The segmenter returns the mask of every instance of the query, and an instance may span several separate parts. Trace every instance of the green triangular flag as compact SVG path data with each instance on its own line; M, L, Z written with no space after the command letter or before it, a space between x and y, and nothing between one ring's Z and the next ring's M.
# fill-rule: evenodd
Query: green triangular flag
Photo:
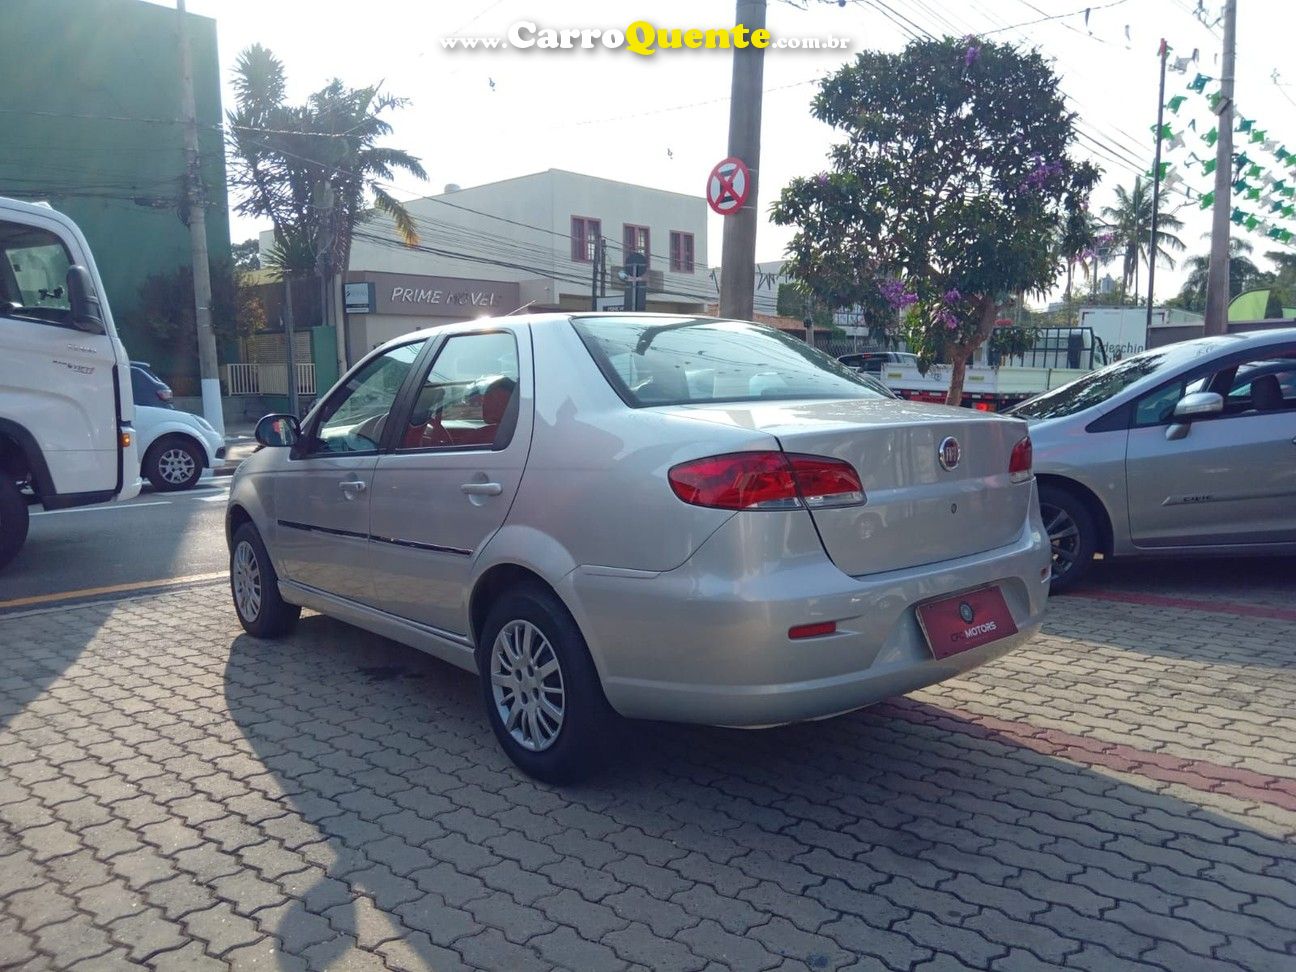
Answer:
M1259 200L1260 196L1260 188L1252 187L1246 191L1246 198L1249 200Z
M1243 223L1245 216L1240 209L1234 208L1230 218L1233 223L1239 225Z
M1193 81L1188 84L1188 89L1202 94L1207 83L1211 80L1209 77L1199 73L1195 77Z
M1218 138L1218 133L1217 128L1213 127L1203 138L1206 143L1210 146L1214 146Z
M1249 230L1254 230L1259 222L1254 216L1247 216L1244 222L1245 227Z
M1239 116L1237 128L1236 130L1243 133L1251 131L1254 124L1254 120Z
M1261 143L1265 140L1266 135L1265 131L1256 129L1251 133L1250 142L1258 144Z
M1232 186L1234 192L1241 194L1245 193L1250 187L1249 183L1242 179L1237 179Z
M1214 191L1203 194L1200 198L1200 208L1205 209L1209 207L1213 204L1215 196Z
M1176 95L1169 100L1166 106L1172 113L1176 113L1186 100L1186 96L1180 95Z
M1284 218L1291 218L1296 215L1296 206L1289 205L1281 208L1281 213Z
M1287 198L1296 198L1296 187L1287 187L1280 190L1281 195Z
M1173 136L1173 132L1168 124L1162 124L1158 132L1157 125L1150 126L1150 130L1157 134L1160 140L1170 140Z
M1248 178L1260 178L1263 174L1260 166L1253 163L1248 167L1247 174Z
M1282 242L1286 243L1290 243L1293 237L1293 233L1287 230L1283 230L1281 238Z
M1276 239L1280 239L1282 231L1280 228L1274 228L1269 231L1267 235L1271 238Z
M1289 153L1285 146L1280 146L1275 153L1275 157L1281 162L1286 160L1291 153Z

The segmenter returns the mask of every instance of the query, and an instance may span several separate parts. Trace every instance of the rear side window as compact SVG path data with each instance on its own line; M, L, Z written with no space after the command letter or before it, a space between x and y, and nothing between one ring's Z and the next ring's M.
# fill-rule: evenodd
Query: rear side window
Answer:
M796 338L763 326L743 322L698 318L624 317L574 317L573 325L604 376L630 407L700 403L769 400L853 398L883 398L859 374Z
M70 255L61 240L51 232L40 228L0 221L0 315L70 327L70 305L67 294L66 277L71 261Z

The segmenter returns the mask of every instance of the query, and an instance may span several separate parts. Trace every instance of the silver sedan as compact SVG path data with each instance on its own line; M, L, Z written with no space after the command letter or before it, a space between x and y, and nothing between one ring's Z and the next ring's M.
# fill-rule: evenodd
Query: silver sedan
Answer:
M1111 556L1161 555L1286 554L1296 553L1296 329L1285 328L1187 341L1134 355L1020 405L1010 413L1029 421L1034 447L1041 506L1053 548L1053 591L1065 590L1079 583L1090 570L1095 553Z
M232 484L227 522L234 604L244 629L259 638L285 634L305 606L400 641L480 674L486 713L502 748L524 771L551 782L578 779L609 755L619 717L752 727L832 716L954 676L1018 646L1038 630L1048 591L1048 543L1038 512L1026 424L1017 419L888 399L834 360L775 330L729 320L647 315L547 315L481 320L412 334L377 349L350 371L300 423L289 416L266 416L256 434L264 448L241 465Z

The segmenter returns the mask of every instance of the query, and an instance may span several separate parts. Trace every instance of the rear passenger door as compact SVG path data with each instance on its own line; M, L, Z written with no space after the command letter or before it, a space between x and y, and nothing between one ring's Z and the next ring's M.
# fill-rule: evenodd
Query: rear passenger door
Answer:
M504 522L520 482L531 442L533 403L530 331L524 324L450 335L434 353L402 414L398 415L374 474L371 513L373 582L382 610L459 636L468 634L467 588L476 555Z

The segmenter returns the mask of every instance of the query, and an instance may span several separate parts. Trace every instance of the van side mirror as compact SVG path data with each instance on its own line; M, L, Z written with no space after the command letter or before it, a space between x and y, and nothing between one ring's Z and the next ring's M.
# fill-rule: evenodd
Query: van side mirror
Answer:
M93 283L89 273L85 267L76 264L69 266L66 276L67 290L71 315L71 323L78 329L86 333L102 334L106 331L100 302L94 291Z
M1191 392L1184 396L1176 405L1173 412L1173 423L1166 428L1166 439L1172 441L1187 437L1192 420L1223 413L1224 407L1224 398L1217 392Z
M263 416L255 426L254 437L262 447L291 447L298 441L301 435L299 423L296 417L285 413L277 413Z

